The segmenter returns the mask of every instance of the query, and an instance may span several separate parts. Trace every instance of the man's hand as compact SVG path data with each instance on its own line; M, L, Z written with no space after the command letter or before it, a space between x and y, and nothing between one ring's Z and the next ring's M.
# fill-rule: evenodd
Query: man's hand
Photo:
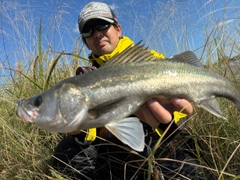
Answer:
M159 126L160 122L162 124L168 124L172 119L172 115L174 111L179 111L189 115L193 112L193 108L190 102L185 99L181 98L172 98L168 100L165 99L161 97L157 97L147 101L147 102L143 104L140 108L135 114L138 118L144 122L148 123L151 127L155 128Z

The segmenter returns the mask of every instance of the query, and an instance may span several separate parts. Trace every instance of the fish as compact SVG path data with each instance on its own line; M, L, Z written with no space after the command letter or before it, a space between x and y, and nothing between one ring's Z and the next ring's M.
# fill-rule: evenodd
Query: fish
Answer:
M105 126L109 131L125 144L137 151L143 151L145 145L144 138L144 132L142 124L138 118L130 116L136 112L140 106L150 99L156 97L164 97L166 101L170 98L176 97L185 98L190 102L205 109L220 118L224 118L220 109L216 98L220 97L228 99L236 104L236 106L240 111L240 92L238 87L229 80L219 75L208 70L204 69L203 65L192 51L187 51L176 55L172 57L161 60L151 54L147 47L139 43L134 46L128 48L123 52L116 55L110 60L103 64L100 68L88 73L65 79L54 86L43 92L27 99L19 100L16 113L23 121L32 123L42 129L62 133L68 133L77 130L83 130Z

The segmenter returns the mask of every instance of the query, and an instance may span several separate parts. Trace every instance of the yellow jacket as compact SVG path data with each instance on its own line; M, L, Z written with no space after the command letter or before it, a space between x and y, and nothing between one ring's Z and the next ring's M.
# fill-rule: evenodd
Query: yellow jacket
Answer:
M109 54L107 54L97 57L93 54L90 55L89 58L92 63L96 62L97 64L101 66L102 65L107 61L111 59L112 57L118 53L119 53L123 52L126 48L130 46L134 46L134 42L129 38L125 36L123 36L119 41L118 45L117 46L113 52ZM165 58L164 55L153 50L150 50L151 53L155 56L161 59L163 59Z

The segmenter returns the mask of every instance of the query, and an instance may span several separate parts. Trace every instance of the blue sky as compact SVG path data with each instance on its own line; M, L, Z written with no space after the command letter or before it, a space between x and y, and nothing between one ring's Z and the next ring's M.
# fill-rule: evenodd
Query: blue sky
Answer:
M238 35L240 22L240 9L239 0L170 0L125 0L121 1L117 0L101 0L110 5L113 9L123 29L123 35L127 35L136 42L142 40L148 47L156 50L168 56L187 50L193 50L200 55L204 51L203 47L206 42L213 41L215 37L221 40L221 30L225 28L224 32L232 31L232 35L231 39ZM37 40L39 28L40 18L42 18L43 26L43 51L47 51L55 53L62 52L74 52L77 45L82 46L77 26L77 18L80 11L90 0L45 0L41 1L35 0L1 0L0 42L0 53L1 67L7 67L16 68L17 62L22 61L23 65L27 67L37 55ZM215 28L214 34L211 32Z

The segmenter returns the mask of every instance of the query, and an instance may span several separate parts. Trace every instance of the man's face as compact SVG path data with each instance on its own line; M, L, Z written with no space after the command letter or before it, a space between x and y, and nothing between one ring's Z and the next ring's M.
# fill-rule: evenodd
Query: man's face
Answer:
M116 47L119 41L120 35L121 37L122 31L121 26L119 25L116 27L112 25L110 25L110 27L104 30L100 31L95 28L93 28L93 34L89 37L85 38L87 47L92 51L94 55L99 56L106 54L110 54ZM101 20L93 20L91 21L90 21L83 27L87 26L91 26L96 24L100 21L103 21Z

